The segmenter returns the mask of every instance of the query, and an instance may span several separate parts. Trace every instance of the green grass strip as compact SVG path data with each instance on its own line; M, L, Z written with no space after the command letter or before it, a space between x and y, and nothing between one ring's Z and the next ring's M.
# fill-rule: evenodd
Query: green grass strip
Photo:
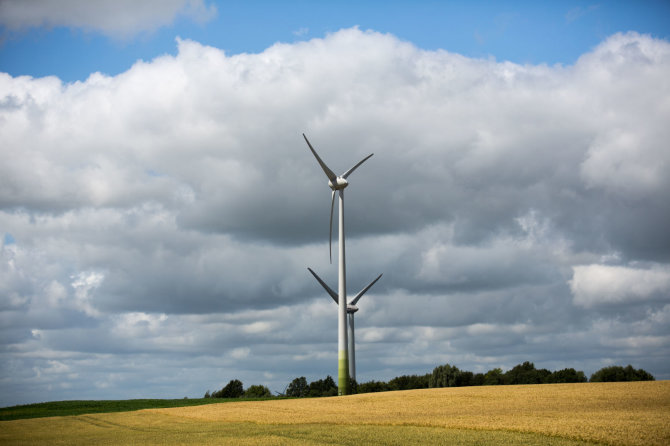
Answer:
M239 399L203 398L201 399L143 399L121 400L81 400L48 402L0 408L0 421L59 416L81 415L86 414L134 411L145 409L193 406L226 402L257 401L262 399Z

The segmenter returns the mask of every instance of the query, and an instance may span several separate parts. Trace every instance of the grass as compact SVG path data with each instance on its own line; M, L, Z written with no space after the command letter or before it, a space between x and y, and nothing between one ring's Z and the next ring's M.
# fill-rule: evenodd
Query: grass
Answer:
M23 444L32 445L55 444L295 444L315 445L336 444L376 444L380 445L421 444L501 445L522 444L576 445L597 444L626 445L670 445L670 381L631 383L597 383L451 388L379 393L329 398L230 402L225 404L145 410L125 413L94 414L63 417L6 421L0 423L0 444Z
M231 401L240 401L238 399L134 399L132 400L106 400L92 401L88 400L74 401L61 401L40 403L0 408L0 420L4 421L20 419L89 414L134 411L153 408L165 408L203 405Z

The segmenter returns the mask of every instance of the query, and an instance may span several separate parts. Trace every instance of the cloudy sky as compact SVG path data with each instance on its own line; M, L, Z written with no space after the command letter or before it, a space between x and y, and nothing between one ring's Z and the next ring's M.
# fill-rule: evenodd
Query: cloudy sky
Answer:
M349 294L356 292L381 272L384 276L359 303L356 338L358 381L427 372L446 362L476 373L529 361L552 370L573 367L589 374L604 366L629 364L670 380L670 26L668 2L554 2L540 8L533 2L442 4L431 2L290 2L132 1L65 2L0 0L0 405L67 399L162 398L199 397L234 378L280 391L296 376L318 379L337 374L337 308L307 271L309 265L335 288L338 268L328 260L329 192L326 179L301 137L303 131L333 171L343 172L369 153L375 154L349 178L346 213Z

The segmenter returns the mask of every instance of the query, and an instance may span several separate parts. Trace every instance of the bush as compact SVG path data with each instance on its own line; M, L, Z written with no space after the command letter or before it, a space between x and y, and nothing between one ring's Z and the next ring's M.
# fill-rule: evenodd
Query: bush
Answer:
M649 373L642 369L635 370L631 365L624 367L618 366L613 366L605 367L592 374L590 381L593 382L607 382L630 381L652 381L656 379Z

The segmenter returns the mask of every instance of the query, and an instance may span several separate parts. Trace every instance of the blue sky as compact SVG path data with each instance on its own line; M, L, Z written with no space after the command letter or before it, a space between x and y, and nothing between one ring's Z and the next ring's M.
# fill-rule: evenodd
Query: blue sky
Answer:
M315 380L337 375L337 308L306 269L311 266L332 288L337 283L336 256L328 263L329 190L326 179L302 138L303 131L329 167L340 173L371 152L375 154L347 179L347 280L350 296L383 272L383 276L358 303L356 318L356 366L359 382L426 373L445 362L477 373L529 361L553 371L571 367L590 375L604 366L629 364L670 380L670 108L669 2L211 2L203 0L100 0L96 1L0 0L0 406L49 400L198 397L235 379L281 391L297 376Z
M144 30L139 25L133 33L120 35L113 32L102 33L91 26L77 27L54 24L47 27L25 26L17 29L6 23L2 26L3 43L0 47L0 69L12 75L28 75L37 77L55 75L68 82L83 80L96 71L111 75L126 71L137 59L148 61L160 55L176 53L175 37L190 39L225 50L229 55L245 52L257 53L277 42L287 43L323 36L343 28L356 26L394 35L427 50L444 49L470 57L488 57L520 63L572 64L584 52L592 48L609 35L632 30L666 39L670 36L670 3L663 1L544 2L528 1L505 2L475 1L470 2L406 1L343 1L323 2L301 1L278 2L270 1L206 2L216 7L216 13L204 20L194 20L180 13L173 20L155 29Z

